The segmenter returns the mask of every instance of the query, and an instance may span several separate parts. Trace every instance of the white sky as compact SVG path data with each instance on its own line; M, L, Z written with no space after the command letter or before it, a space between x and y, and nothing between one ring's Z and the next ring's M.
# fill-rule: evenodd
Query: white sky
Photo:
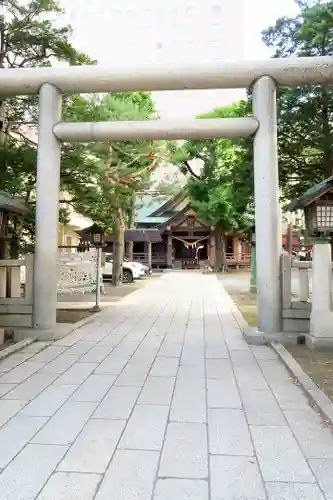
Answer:
M137 65L167 64L169 68L175 65L232 60L253 60L270 58L270 52L261 41L261 31L275 22L278 17L292 15L298 11L293 0L94 0L61 0L66 11L64 22L69 22L74 29L72 41L75 46L97 60L101 65L133 67L134 72ZM152 94L161 118L188 118L216 107L221 107L243 98L245 94L244 90L203 90L199 91L157 92ZM181 182L178 168L167 165L156 172L156 182ZM193 162L191 167L198 171L201 167L201 162Z
M261 41L260 32L282 15L293 15L296 11L295 1L291 0L167 0L163 2L159 0L95 0L91 2L84 0L62 0L66 11L66 20L72 24L74 31L72 40L76 47L84 51L104 65L134 65L152 63L161 52L156 52L156 45L162 42L163 48L167 41L170 46L163 51L167 63L181 64L185 58L187 63L216 59L225 60L260 59L269 57L270 53ZM188 117L232 102L244 96L244 91L210 90L206 91L161 92L153 94L161 117L166 118ZM213 4L220 4L223 10L215 27L218 30L213 33L212 19L207 17L207 5L211 9ZM188 15L178 15L181 24L175 21L177 17L175 8L185 9L186 4ZM186 51L184 47L187 38L192 45ZM138 13L138 8L148 7L145 12ZM196 13L194 17L189 14L193 8ZM172 12L173 18L166 16ZM213 51L212 44L217 45Z

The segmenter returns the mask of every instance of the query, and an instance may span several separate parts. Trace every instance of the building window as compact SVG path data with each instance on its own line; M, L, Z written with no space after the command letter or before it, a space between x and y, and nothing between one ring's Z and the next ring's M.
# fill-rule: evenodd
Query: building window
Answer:
M222 9L221 5L214 5L213 4L212 9L213 14L216 14L221 13Z
M319 229L323 229L332 228L333 226L333 206L331 205L321 205L316 207L317 221L317 225Z

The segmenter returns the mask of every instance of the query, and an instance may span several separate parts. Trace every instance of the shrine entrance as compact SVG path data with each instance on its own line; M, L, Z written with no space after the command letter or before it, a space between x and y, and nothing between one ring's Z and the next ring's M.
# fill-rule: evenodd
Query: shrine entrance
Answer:
M328 85L333 83L333 57L321 57L278 58L262 61L227 62L217 61L212 65L192 65L185 67L168 67L163 65L150 67L138 63L137 67L127 68L84 66L4 69L1 73L0 92L3 97L39 94L39 122L37 156L36 207L36 228L34 266L33 307L33 326L39 330L38 338L51 341L56 324L58 231L61 146L62 142L96 142L148 140L187 140L246 137L254 137L253 153L255 197L256 250L258 305L258 330L267 334L274 334L281 331L281 293L280 270L281 234L278 171L276 95L277 86L287 86ZM252 116L231 118L160 120L84 123L62 121L62 95L74 94L143 91L156 91L220 89L242 89L252 87ZM167 262L172 264L172 234L167 234Z
M175 211L175 215L167 221L164 228L160 228L162 234L165 234L167 244L166 248L167 252L167 267L171 268L194 269L200 268L200 264L214 264L213 260L215 255L215 242L214 237L215 228L210 226L204 221L200 220L195 211L187 203L181 210Z
M173 253L175 261L180 260L184 258L195 258L201 261L205 261L209 258L209 254L208 241L209 235L207 235L204 240L200 235L197 241L193 241L185 236L182 239L178 236L173 235ZM197 235L194 236L197 237Z
M192 231L189 231L188 234L180 235L176 233L172 235L174 267L185 269L196 269L200 268L200 262L207 261L209 257L208 253L208 244L209 234L202 236L202 234L196 234Z

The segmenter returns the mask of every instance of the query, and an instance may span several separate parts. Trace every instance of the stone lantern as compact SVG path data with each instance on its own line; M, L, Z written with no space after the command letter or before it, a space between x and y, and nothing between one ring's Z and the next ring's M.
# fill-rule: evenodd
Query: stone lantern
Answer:
M28 207L22 198L10 196L7 192L0 191L0 254L0 258L4 259L7 257L5 249L12 239L12 235L8 231L8 222L12 216L23 217L28 211Z
M310 236L324 237L331 236L333 232L333 191L332 193L326 193L323 197L316 200L304 207L305 220L307 231Z
M99 225L95 224L93 224L89 229L89 239L93 247L100 248L103 246L104 242L105 230L102 229Z
M333 348L333 323L332 300L332 255L331 244L333 232L333 176L332 176L313 186L298 198L292 201L286 208L289 212L303 209L305 218L306 230L306 234L308 242L313 244L312 255L312 306L310 320L310 334L307 339L308 346L313 349L328 346Z

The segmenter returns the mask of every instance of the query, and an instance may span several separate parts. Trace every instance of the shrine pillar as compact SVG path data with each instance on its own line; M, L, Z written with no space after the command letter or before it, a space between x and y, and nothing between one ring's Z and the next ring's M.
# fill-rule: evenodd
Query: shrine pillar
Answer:
M233 252L233 257L235 260L236 264L236 268L238 271L239 267L239 263L241 259L242 248L241 243L238 237L237 236L233 236L232 242Z
M151 241L148 241L147 244L147 251L148 265L151 269L152 267L152 245Z
M167 238L167 266L168 268L172 268L173 266L173 254L172 235L171 229L172 228L168 227Z
M211 231L209 239L209 265L214 269L216 261L216 250L215 231L215 227L211 226Z
M61 143L53 133L53 128L61 119L62 93L52 85L45 83L40 87L39 96L39 125L37 157L36 204L36 212L35 221L36 227L33 290L33 326L41 331L35 335L41 340L53 340L56 323L57 290L58 274L57 268L58 254L59 203Z
M242 247L241 242L239 238L240 237L234 236L233 239L233 249L234 257L239 260L242 252Z

